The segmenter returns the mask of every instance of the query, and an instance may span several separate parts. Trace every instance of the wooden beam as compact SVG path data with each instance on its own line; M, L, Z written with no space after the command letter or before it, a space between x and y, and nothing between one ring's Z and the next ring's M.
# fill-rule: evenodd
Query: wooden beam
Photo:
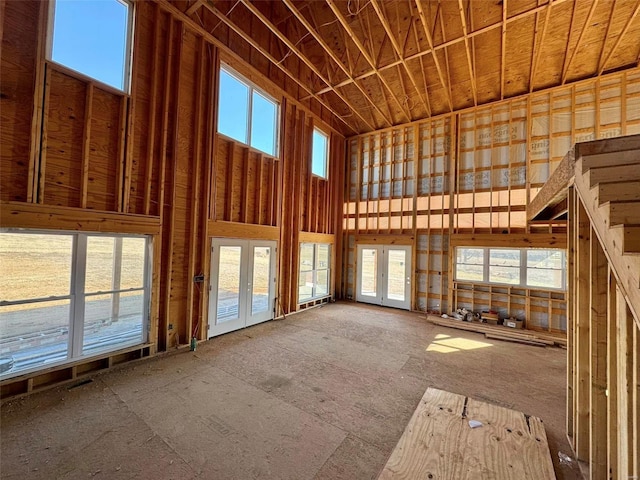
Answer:
M502 22L501 45L501 57L500 88L500 98L504 100L504 90L505 74L506 52L506 43L507 25L506 21L507 15L507 0L502 0Z
M151 216L127 214L70 207L37 204L26 202L1 202L0 207L0 228L27 228L61 230L70 230L109 233L122 233L159 235L161 230L160 218Z
M389 92L394 100L406 117L407 121L411 122L411 114L398 99L393 89L389 85L382 75L378 71L377 67L373 59L346 20L335 3L335 0L326 0L329 6L349 37L357 47L360 52L372 68L372 75L375 74L379 78L381 82Z
M203 0L196 0L184 13L188 16L194 15L192 14L201 7L203 3Z
M470 46L469 45L469 39L467 29L466 17L463 4L463 0L458 0L458 4L459 8L460 18L464 35L464 39L466 54L467 64L470 76L471 81L474 103L477 107L477 89L474 69L472 63Z
M295 6L292 0L282 0L283 2L293 14L303 25L312 36L329 56L358 89L371 105L380 115L384 119L388 126L391 126L393 123L378 106L377 102L373 100L353 77L349 70L345 66L335 53L324 40L316 30L307 20L301 12ZM345 49L348 53L348 49L345 46Z
M616 51L620 44L622 39L627 32L633 20L637 17L640 12L640 0L639 0L633 12L629 18L628 18L626 23L619 35L615 43L604 60L599 66L598 71L598 75L602 74L608 62L615 51ZM603 48L604 51L604 45Z
M307 86L283 66L280 61L274 58L269 52L250 37L238 26L229 19L225 15L212 5L205 3L204 5L222 21L228 27L242 37L254 48L258 51L274 65L278 67L281 71L291 79L302 89L306 92L341 121L341 122L355 133L359 133L359 129L345 120L343 115L338 112L316 94ZM202 33L208 40L228 53L238 57L230 48L224 45L218 40L210 34ZM169 0L155 0L161 2L164 8L182 17L185 15L167 2ZM201 32L201 27L185 16L187 23L191 24Z
M403 53L394 35L382 9L382 7L378 2L378 0L370 0L371 4L389 39L395 52L402 64L411 82L426 110L427 116L431 116L431 110L430 106L423 96L414 76L403 57Z
M581 42L587 29L591 22L591 19L596 8L599 0L592 0L591 6L589 12L577 41L575 48L574 48L567 64L562 73L561 84L565 84L567 76L574 58L581 45Z

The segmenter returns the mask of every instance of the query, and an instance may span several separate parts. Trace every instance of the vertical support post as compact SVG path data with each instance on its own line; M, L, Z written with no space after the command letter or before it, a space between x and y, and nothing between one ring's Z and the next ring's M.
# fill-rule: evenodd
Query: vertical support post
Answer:
M589 344L590 354L590 388L589 399L590 433L589 437L590 477L595 480L607 477L607 402L606 394L607 322L607 310L608 266L606 256L592 227L590 239L590 270L591 274L590 289L590 309L589 328L590 340Z

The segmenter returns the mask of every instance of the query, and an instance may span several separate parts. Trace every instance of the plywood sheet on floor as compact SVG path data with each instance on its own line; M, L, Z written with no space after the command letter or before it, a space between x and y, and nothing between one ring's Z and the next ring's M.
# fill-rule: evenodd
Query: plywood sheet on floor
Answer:
M378 480L392 480L425 478L461 480L467 479L490 478L497 480L556 480L543 423L539 418L526 416L520 412L430 387L425 393L398 443L381 474Z

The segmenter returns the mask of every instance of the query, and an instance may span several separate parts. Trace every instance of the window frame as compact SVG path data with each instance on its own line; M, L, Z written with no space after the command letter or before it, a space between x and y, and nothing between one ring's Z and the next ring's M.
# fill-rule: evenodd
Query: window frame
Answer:
M115 233L13 228L0 228L0 234L9 234L65 236L72 237L70 264L69 294L46 297L38 297L5 301L0 298L0 306L8 306L44 303L50 301L69 300L68 334L66 356L65 358L19 370L1 374L0 378L3 380L49 368L87 359L139 345L146 345L149 341L151 315L152 275L153 257L153 239L152 235ZM119 343L112 347L92 349L84 353L85 306L87 298L100 295L132 292L142 291L141 341ZM123 288L107 291L87 291L86 279L88 237L119 238L141 238L145 240L145 245L142 287Z
M131 95L131 80L133 60L133 50L135 30L134 26L135 16L135 2L132 0L111 0L124 5L127 7L126 35L124 55L123 78L123 84L122 88L117 87L67 65L56 61L53 58L54 29L56 6L58 0L51 0L48 7L46 47L46 60L54 65L58 66L70 72L77 74L80 78L99 83L102 88L111 89L122 94Z
M328 180L329 172L329 167L330 135L321 129L314 125L312 132L311 139L311 170L312 175L325 180ZM325 138L325 143L323 163L323 167L324 173L323 175L313 172L314 156L314 137L316 132L321 136Z
M280 158L280 132L281 102L231 67L226 63L221 62L218 75L218 79L223 71L235 80L248 88L246 129L247 135L247 142L241 140L230 136L220 131L220 103L219 99L221 94L220 85L220 81L218 81L218 98L216 116L216 133L235 142L239 142L254 150L273 158ZM275 113L273 121L274 129L274 139L273 137L274 153L267 152L251 144L252 138L253 98L254 92L275 105Z
M566 249L558 248L549 248L539 247L535 248L519 247L507 247L495 246L489 247L481 246L455 246L453 254L453 277L454 282L463 283L472 283L533 290L567 291L567 254ZM528 270L533 268L528 266L528 251L549 251L555 251L562 252L563 256L562 260L563 262L562 268L558 269L552 268L545 268L544 270L562 271L562 285L559 287L530 285L528 282ZM510 283L490 281L491 254L491 250L510 250L519 251L519 279L519 283ZM458 249L464 249L483 250L483 280L478 280L458 279L458 263L457 259Z
M300 242L299 247L298 283L297 288L297 301L298 305L325 298L332 296L331 288L332 254L333 246L331 243L313 242ZM313 280L312 293L310 297L300 298L300 286L299 282L302 272L302 257L301 252L304 247L309 245L313 246L313 257L312 268L304 270L305 273L311 272ZM326 268L319 268L317 264L318 252L318 246L328 246L328 259ZM327 273L327 293L318 295L317 290L318 286L317 275L321 271Z

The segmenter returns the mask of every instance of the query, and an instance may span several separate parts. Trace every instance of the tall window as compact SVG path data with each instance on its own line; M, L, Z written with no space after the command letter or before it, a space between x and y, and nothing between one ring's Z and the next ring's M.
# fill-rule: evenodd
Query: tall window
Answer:
M132 29L132 6L128 0L103 0L97 1L55 0L52 5L53 29L50 41L49 58L53 61L120 90L127 91L130 65L131 33Z
M328 152L329 138L327 134L316 128L314 128L312 136L312 174L323 178L327 178Z
M299 285L298 303L324 297L330 294L329 290L330 274L330 244L310 243L300 243Z
M218 122L218 132L224 135L248 145L272 156L277 156L277 148L279 107L276 101L254 87L247 81L227 67L222 67L220 71Z
M500 248L456 247L455 279L459 281L468 281L512 285L529 288L566 289L566 252L561 249L534 249Z
M7 377L92 355L146 342L150 288L149 255L150 242L146 236L113 236L76 233L0 232L0 377Z

